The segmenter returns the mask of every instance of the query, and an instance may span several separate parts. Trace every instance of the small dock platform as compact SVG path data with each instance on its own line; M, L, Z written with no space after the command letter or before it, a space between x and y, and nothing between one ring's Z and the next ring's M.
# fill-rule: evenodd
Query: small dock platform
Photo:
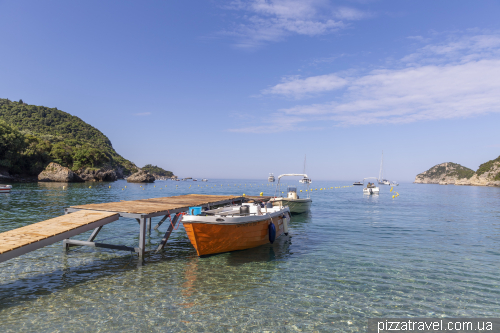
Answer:
M81 211L71 215L65 215L16 229L0 233L0 262L2 262L57 242L93 229L101 227L108 223L118 220L119 216L117 213L87 210L88 211Z
M169 226L156 251L160 251L164 248L169 237L176 225L181 219L181 213L187 212L190 207L199 206L210 209L214 206L240 203L249 200L258 200L267 201L267 197L250 197L190 194L177 196L94 204L72 206L64 210L66 215L5 232L0 234L0 263L59 241L63 241L63 246L66 251L73 246L89 246L136 252L142 264L145 254L146 234L151 232L152 217L164 216L153 229L157 229L169 218ZM120 217L133 218L137 220L139 227L139 243L137 247L131 247L120 245L93 242L104 225L119 220ZM87 241L75 240L69 238L93 229L94 230Z

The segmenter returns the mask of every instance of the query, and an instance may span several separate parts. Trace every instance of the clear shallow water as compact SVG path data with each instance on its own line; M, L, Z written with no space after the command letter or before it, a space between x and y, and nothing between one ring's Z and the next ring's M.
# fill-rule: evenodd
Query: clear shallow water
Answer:
M401 195L393 200L388 186L381 187L380 196L363 196L361 186L318 191L323 187L351 185L344 182L318 182L314 183L313 204L310 213L292 217L290 229L291 240L282 238L273 245L199 259L181 226L172 236L164 253L147 255L145 266L138 268L136 257L126 252L82 247L64 254L61 242L0 264L0 324L2 332L35 331L40 332L139 331L186 332L295 331L365 331L367 317L500 317L500 188L402 184L396 189ZM255 181L216 180L208 182L158 182L141 186L122 181L98 184L72 184L64 191L61 184L16 184L12 193L0 195L0 232L58 216L70 205L147 198L192 193L222 194L273 195L274 188ZM121 219L104 227L96 241L134 246L138 241L138 226L135 220ZM166 222L158 232L153 231L148 241L151 250L157 245L167 227Z

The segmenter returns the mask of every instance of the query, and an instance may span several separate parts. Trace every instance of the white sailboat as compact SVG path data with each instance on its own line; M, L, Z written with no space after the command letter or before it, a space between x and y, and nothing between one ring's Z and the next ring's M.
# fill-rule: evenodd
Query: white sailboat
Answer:
M383 150L382 152L382 156L380 169L379 176L377 180L378 184L381 185L390 185L390 181L386 179L383 178Z
M306 184L310 184L312 182L311 179L306 176L303 176L305 177L298 181L301 183ZM303 173L304 175L306 174L305 170L306 172L306 154L305 156L304 163L304 168Z

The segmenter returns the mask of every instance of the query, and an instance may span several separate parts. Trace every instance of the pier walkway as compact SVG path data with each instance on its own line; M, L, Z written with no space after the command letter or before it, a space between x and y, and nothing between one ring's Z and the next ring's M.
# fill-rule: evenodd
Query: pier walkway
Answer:
M68 238L96 228L101 228L106 224L118 220L119 216L117 213L87 210L78 212L70 216L66 215L58 217L12 230L6 232L0 233L0 262L2 262Z
M169 217L172 221L156 251L162 250L174 228L181 217L179 213L188 211L189 207L198 206L209 209L214 206L236 203L241 203L246 197L236 196L204 195L191 194L178 196L94 204L74 206L65 209L66 215L5 232L0 234L0 262L2 262L62 240L64 248L68 250L71 246L89 246L137 252L141 263L145 254L146 234L151 232L152 217L164 216L154 228L158 229ZM93 242L105 224L118 220L121 217L136 219L139 225L139 243L137 247L130 247L122 245L108 244ZM93 229L95 229L87 241L74 240L69 238Z

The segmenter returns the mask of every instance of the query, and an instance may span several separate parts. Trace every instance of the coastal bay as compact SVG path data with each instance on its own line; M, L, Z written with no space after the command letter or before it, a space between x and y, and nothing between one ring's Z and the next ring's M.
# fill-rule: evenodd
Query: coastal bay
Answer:
M135 256L119 251L79 247L64 255L61 244L56 244L0 264L0 313L4 332L15 332L28 328L35 331L67 330L81 333L96 327L109 331L127 330L142 331L164 327L178 331L262 330L329 331L336 329L349 332L363 330L369 317L442 317L498 317L497 301L500 294L497 285L499 251L495 235L500 187L448 187L435 185L421 186L403 182L397 189L401 196L393 199L386 185L379 196L363 196L361 189L344 182L316 181L311 212L292 217L290 228L291 242L280 241L253 249L198 259L182 227L175 231L165 251L159 254L149 253L145 267L137 268ZM211 180L207 183L163 181L152 184L132 184L120 180L112 183L97 183L90 189L82 183L69 184L65 191L59 183L20 184L0 201L4 217L0 223L0 232L61 215L64 208L71 205L158 197L191 193L222 194L272 195L275 187L253 180ZM137 241L137 221L126 220L105 227L97 240L133 246ZM164 233L154 231L148 241L149 250L155 248ZM319 188L340 187L319 192Z

